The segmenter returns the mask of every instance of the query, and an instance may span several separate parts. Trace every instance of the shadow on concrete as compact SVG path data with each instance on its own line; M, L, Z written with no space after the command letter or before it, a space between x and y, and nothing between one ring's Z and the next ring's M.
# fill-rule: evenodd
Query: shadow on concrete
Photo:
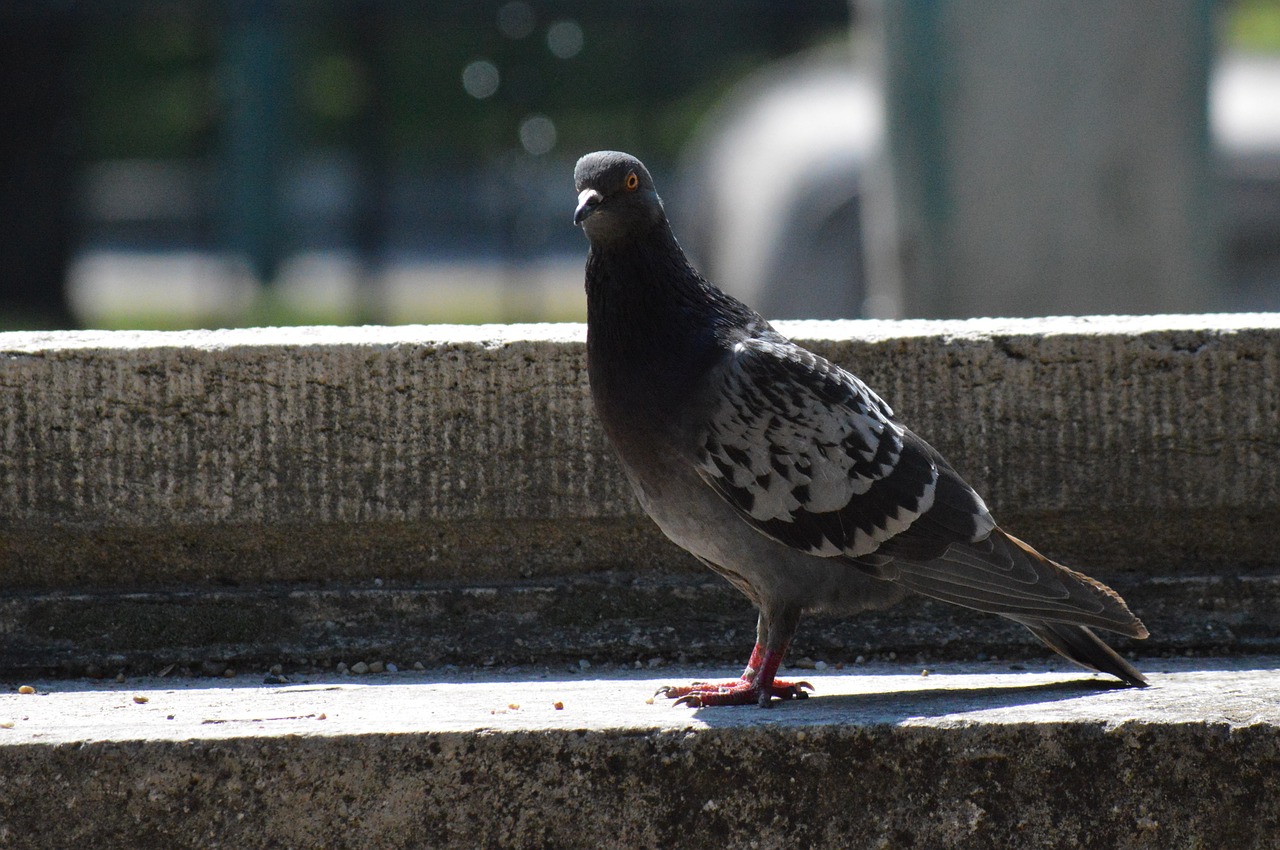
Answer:
M1091 679L1083 679L1021 686L995 685L989 687L912 689L871 693L812 695L808 699L774 703L770 709L763 710L752 706L700 708L694 712L698 720L709 725L740 725L743 718L732 716L743 710L783 715L790 724L810 720L828 722L836 714L845 722L860 724L898 724L911 719L929 718L1084 698L1112 691L1130 689L1122 683Z

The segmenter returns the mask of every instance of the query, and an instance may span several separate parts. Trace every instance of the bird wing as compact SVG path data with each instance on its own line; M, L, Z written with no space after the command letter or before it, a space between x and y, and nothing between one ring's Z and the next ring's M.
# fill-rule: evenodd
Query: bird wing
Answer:
M782 543L815 555L869 557L889 541L898 540L899 553L935 558L950 542L980 540L995 526L983 502L929 445L893 420L890 407L857 378L832 363L784 339L751 337L738 342L717 375L718 400L702 426L696 461L702 479L735 507L746 522Z
M697 460L700 477L733 506L747 523L782 543L814 555L840 558L873 577L891 581L933 598L1014 618L1035 630L1047 623L1094 625L1143 638L1146 630L1113 590L1042 555L997 527L984 502L933 448L894 420L891 408L855 376L782 338L749 338L739 343L719 374L719 397L703 427Z

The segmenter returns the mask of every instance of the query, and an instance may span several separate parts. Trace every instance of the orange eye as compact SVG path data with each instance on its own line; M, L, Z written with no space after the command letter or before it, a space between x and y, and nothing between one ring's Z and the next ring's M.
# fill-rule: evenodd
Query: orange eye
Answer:
M635 191L638 187L640 182L637 173L633 171L628 174L624 182L625 188L629 191Z

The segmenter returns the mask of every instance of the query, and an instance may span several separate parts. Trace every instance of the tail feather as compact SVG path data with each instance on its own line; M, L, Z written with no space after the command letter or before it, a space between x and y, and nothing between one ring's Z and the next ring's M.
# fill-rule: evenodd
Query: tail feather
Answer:
M1049 647L1077 664L1115 676L1132 686L1146 686L1144 676L1093 633L1091 626L1141 639L1149 636L1146 628L1115 591L1096 580L1050 560L1019 539L997 528L981 541L952 543L938 556L922 562L895 556L891 545L882 547L879 560L863 559L857 563L864 571L933 598L1006 617L1022 624Z
M982 611L1030 622L1054 622L1103 628L1141 639L1147 637L1147 630L1115 591L1098 581L1048 559L1022 541L997 528L981 542L952 544L942 555L926 563L897 559L863 569L928 596Z
M1023 625L1045 644L1064 657L1082 666L1112 675L1134 687L1146 687L1148 683L1143 675L1102 640L1088 627L1057 622L1041 621L1010 617Z

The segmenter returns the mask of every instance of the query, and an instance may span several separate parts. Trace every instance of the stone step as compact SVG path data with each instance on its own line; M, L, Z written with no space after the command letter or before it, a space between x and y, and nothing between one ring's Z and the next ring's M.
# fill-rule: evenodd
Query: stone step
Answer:
M755 615L746 598L700 567L684 574L594 574L488 585L376 583L177 590L13 593L0 599L0 681L47 675L131 675L170 668L182 671L265 670L276 664L309 670L367 661L497 667L575 664L578 660L617 665L684 659L722 663L744 661L754 639ZM1153 634L1143 642L1109 636L1122 651L1148 655L1280 652L1280 575L1148 577L1131 574L1107 578L1126 597ZM930 662L991 657L1034 660L1048 652L1021 627L1004 620L917 597L887 611L842 617L804 618L791 655L834 663L889 656Z
M753 616L746 604L659 535L635 504L591 413L580 324L532 326L268 329L171 333L0 333L0 677L310 664L377 658L466 665L562 664L584 659L616 665L657 658L737 661L750 643ZM1280 476L1280 314L918 322L798 322L782 328L865 377L980 488L1005 526L1057 558L1116 585L1153 629L1152 641L1121 650L1161 654L1272 651L1276 640ZM800 657L1036 658L1040 647L1009 624L917 600L888 613L803 624L796 648Z
M589 404L582 325L289 328L217 331L4 333L0 341L0 588L71 591L361 580L494 581L615 570L684 569L685 557L645 522L603 439ZM1276 567L1280 481L1280 314L891 322L867 321L781 323L782 329L859 374L983 493L1002 525L1058 560L1102 571L1195 576Z
M26 695L9 686L0 696L0 847L256 848L592 847L941 847L1272 848L1280 831L1280 658L1240 657L1152 662L1148 690L1124 689L1076 672L942 664L923 677L918 668L865 664L858 675L808 670L815 696L765 709L750 707L695 710L646 699L662 684L714 673L731 678L733 668L653 672L523 678L432 671L362 677L315 675L274 687L243 676L226 680L34 681Z

